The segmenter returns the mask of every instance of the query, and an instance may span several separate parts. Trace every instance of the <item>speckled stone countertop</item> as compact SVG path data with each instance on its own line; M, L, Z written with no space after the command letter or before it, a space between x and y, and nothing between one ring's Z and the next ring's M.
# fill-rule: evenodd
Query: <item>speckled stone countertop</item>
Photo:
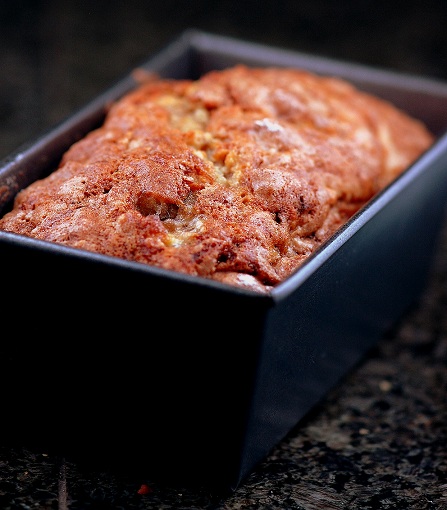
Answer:
M202 489L175 486L140 475L90 470L44 451L32 451L0 441L0 506L1 510L32 509L78 510L83 509L194 509L237 510L241 509L352 510L388 509L447 510L447 226L441 234L428 284L420 299L349 375L322 400L244 481L233 494L218 495ZM0 3L1 74L0 79L0 157L4 157L21 145L59 122L184 30L190 27L317 54L447 80L447 3L428 1L423 9L417 2L319 2L246 2L243 8L232 2L149 2L145 9L136 2L97 2L7 1Z

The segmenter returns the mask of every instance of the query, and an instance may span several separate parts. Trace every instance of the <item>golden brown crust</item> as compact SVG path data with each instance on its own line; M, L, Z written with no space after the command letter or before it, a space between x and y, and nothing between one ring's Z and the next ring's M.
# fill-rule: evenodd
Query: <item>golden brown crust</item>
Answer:
M103 125L72 146L63 157L58 170L19 193L13 210L0 219L0 229L228 283L264 292L286 278L368 200L414 161L435 140L424 125L384 101L361 92L340 79L319 77L301 70L275 68L255 69L240 65L223 71L212 71L197 81L151 80L112 106Z

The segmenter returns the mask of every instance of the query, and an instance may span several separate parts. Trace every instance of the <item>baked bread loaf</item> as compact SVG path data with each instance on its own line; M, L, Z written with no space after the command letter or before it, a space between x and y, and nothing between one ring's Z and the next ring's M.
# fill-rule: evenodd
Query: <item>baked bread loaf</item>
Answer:
M302 70L279 68L255 68L239 65L225 70L210 72L195 81L152 78L111 106L103 125L72 146L63 156L58 168L47 177L32 184L17 195L13 209L0 220L0 229L65 245L215 280L265 293L286 278L362 206L415 160L433 143L434 137L423 124L385 101L362 92L340 79L318 76Z

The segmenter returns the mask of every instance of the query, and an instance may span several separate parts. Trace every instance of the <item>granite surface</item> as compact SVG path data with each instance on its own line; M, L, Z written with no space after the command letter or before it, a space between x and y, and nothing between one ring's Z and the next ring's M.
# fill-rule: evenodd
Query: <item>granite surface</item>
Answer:
M208 489L182 487L145 476L85 468L49 453L10 445L5 437L0 443L0 508L4 510L27 509L197 509L234 510L238 509L355 510L386 509L447 510L447 225L440 237L433 267L424 293L398 324L379 341L376 348L321 401L246 479L234 493L222 495L210 493ZM447 80L447 2L428 1L424 3L356 1L340 2L308 1L244 2L216 1L178 2L126 2L20 1L0 2L0 69L0 157L5 156L66 117L184 30L191 27L306 52Z

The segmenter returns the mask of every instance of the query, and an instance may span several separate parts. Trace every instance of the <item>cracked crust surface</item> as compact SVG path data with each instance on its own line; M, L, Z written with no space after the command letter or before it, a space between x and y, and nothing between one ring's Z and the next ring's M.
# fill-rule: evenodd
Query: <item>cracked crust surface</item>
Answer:
M66 245L216 280L264 293L286 278L362 206L415 160L433 143L434 138L422 123L380 99L361 92L341 79L320 77L302 70L275 68L251 68L240 65L221 71L212 71L195 81L155 79L143 84L111 106L103 125L72 146L64 155L58 168L46 178L32 184L17 195L13 210L0 219L0 229Z

